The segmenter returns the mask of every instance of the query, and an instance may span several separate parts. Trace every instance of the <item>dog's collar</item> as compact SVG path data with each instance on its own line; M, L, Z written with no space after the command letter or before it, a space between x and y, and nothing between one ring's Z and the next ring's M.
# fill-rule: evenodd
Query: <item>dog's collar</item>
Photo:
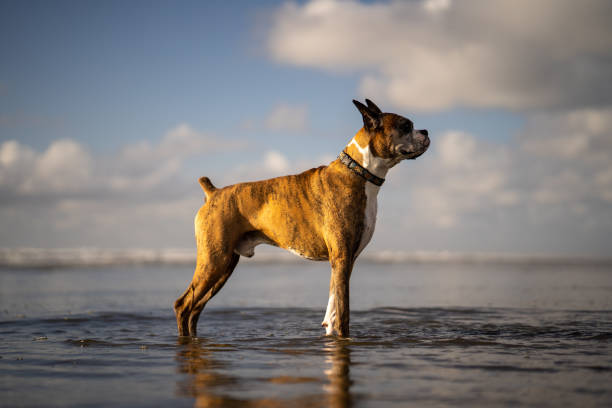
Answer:
M343 150L338 157L341 162L358 175L370 182L378 186L380 186L384 183L385 179L377 176L373 174L361 165L351 157Z

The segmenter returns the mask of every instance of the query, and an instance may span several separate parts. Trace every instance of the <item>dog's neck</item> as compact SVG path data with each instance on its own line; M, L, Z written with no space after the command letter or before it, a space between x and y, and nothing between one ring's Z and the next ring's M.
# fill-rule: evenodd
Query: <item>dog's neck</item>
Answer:
M354 160L371 173L376 176L384 179L391 166L391 164L389 160L377 156L371 151L368 137L362 129L357 133L345 148L344 151Z

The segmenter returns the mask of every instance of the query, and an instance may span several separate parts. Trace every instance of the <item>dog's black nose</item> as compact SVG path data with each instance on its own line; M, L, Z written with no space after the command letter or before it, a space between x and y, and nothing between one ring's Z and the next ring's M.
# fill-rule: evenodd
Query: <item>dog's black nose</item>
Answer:
M425 129L423 129L419 131L420 133L426 136L428 136L428 131Z

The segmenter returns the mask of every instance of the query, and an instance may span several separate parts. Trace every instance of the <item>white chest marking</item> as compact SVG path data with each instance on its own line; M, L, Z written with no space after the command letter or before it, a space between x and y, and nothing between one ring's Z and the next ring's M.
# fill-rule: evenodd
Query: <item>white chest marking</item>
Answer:
M377 195L380 187L366 181L365 187L366 199L366 204L363 223L364 222L362 236L360 242L359 247L355 256L358 256L365 247L370 241L373 235L376 223L377 209Z
M358 150L361 154L362 158L361 166L367 169L371 173L381 178L385 177L390 167L391 161L388 159L381 158L374 155L370 150L369 144L363 148L359 145L357 141L353 138L348 146L354 145Z
M380 187L366 181L365 185L366 201L366 206L364 216L364 227L359 247L357 251L356 256L364 249L371 239L374 232L377 212L377 195ZM354 137L349 144L349 146L354 145L358 150L362 157L362 161L361 165L373 174L379 177L384 178L392 164L390 160L375 156L371 151L369 144L362 148Z

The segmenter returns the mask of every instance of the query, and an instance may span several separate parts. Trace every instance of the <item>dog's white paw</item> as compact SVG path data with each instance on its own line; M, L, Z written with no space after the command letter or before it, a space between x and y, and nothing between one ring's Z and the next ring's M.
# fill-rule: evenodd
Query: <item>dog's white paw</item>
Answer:
M334 324L337 318L335 298L334 294L330 294L327 307L325 316L323 321L321 324L326 330L326 335L332 335L334 331Z

